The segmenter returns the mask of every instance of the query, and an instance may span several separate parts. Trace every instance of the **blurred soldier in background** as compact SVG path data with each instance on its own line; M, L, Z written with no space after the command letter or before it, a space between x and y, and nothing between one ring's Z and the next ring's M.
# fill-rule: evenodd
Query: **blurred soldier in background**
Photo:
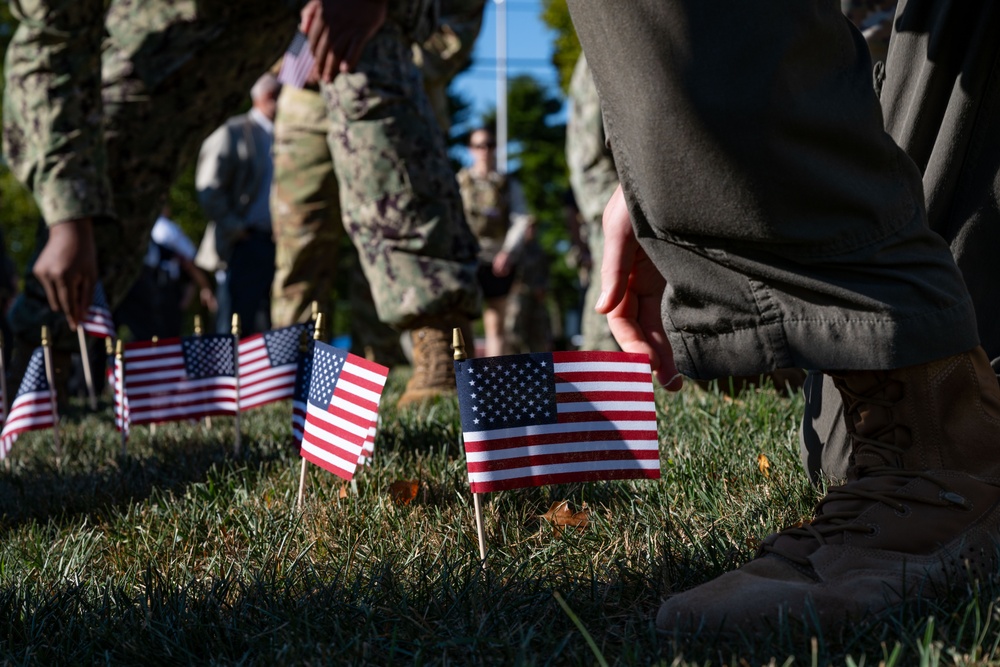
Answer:
M272 321L277 327L308 319L310 302L317 301L324 312L332 313L331 295L335 276L352 262L343 256L343 225L336 168L329 143L331 123L316 75L299 65L305 41L295 40L287 53L279 75L285 85L278 103L275 131L275 177L271 197L272 216L277 246L276 269L272 292ZM422 67L424 87L441 128L446 132L449 120L446 93L447 83L467 62L482 21L484 0L443 0L441 26L422 44L412 44L414 59ZM351 337L357 353L389 366L404 363L398 331L379 320L368 282L362 271L354 270L349 278ZM348 158L352 160L372 159L361 154Z
M596 313L594 308L601 293L600 267L603 254L603 240L602 217L605 206L619 184L613 156L606 143L600 103L595 83L582 53L575 66L569 89L570 108L567 124L566 152L573 194L584 222L591 266L596 268L590 271L583 308L581 325L583 338L581 349L615 351L620 349L610 332L606 316Z
M412 44L424 41L437 25L431 0L413 0L390 5L386 0L355 3L344 0L325 0L305 6L301 28L308 34L330 119L329 144L336 171L344 226L357 250L382 322L409 333L413 348L413 374L398 405L407 406L454 391L455 383L451 346L453 327L461 327L471 341L471 320L480 309L480 297L474 277L477 245L463 215L460 196L447 156L444 139L422 87L422 79L412 57ZM342 39L345 28L362 39Z
M4 112L4 153L14 174L31 190L44 218L23 294L18 297L10 314L15 343L10 375L17 382L45 323L54 334L57 347L65 352L75 347L75 337L66 335L82 318L100 278L112 308L120 303L141 268L151 228L181 167L192 162L203 139L241 104L250 85L278 57L294 30L298 0L201 1L197 7L161 0L140 3L123 0L21 0L10 6L19 23L6 54ZM57 384L68 365L56 357Z

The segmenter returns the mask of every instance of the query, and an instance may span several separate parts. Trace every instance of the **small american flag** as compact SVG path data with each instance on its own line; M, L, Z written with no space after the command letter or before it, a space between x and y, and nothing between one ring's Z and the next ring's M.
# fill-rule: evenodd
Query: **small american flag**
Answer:
M155 343L149 341L129 343L125 348L125 398L128 409L128 420L132 425L186 419L195 419L210 415L234 415L237 411L235 349L235 337L229 334L169 338Z
M287 327L253 335L239 341L239 389L240 409L245 410L273 402L293 397L302 337L312 330L312 324L297 324Z
M130 436L130 424L129 405L125 390L123 361L115 356L112 360L110 366L109 378L114 396L114 414L115 426L117 430L123 433L126 439Z
M598 480L660 477L657 425L649 360L641 354L617 352L555 352L494 357L455 362L460 412L472 493L480 493L531 486Z
M43 348L39 347L33 351L19 389L11 407L9 415L0 435L0 459L5 458L19 434L28 431L53 427L52 393L46 378Z
M117 332L112 319L111 310L101 283L95 285L92 301L81 323L83 330L90 335L103 338L110 336L115 337Z
M365 442L376 419L380 397L388 375L387 368L316 340L314 344L309 387L300 453L306 459L347 480L351 479L362 456Z
M303 33L297 32L285 53L282 62L277 78L279 83L292 86L299 89L303 88L306 82L315 62L306 37Z

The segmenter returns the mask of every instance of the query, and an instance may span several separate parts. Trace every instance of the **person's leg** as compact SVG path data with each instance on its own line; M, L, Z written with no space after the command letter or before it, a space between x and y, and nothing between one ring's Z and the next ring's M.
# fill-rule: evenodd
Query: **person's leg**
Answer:
M949 245L976 307L979 339L995 371L1000 371L1000 319L992 315L1000 285L1000 270L992 250L1000 246L1000 151L1000 81L997 77L1000 42L994 38L1000 28L1000 11L991 3L950 3L939 0L904 0L898 7L880 94L886 130L921 169L929 224ZM804 464L815 480L822 471L827 477L845 477L850 453L850 440L836 415L843 411L840 396L830 381L814 375L801 434Z
M231 260L228 267L227 280L233 313L239 315L242 335L249 335L269 328L269 318L265 316L261 322L260 314L262 303L266 303L269 296L273 278L275 257L275 246L267 232L253 232L234 246Z
M780 367L815 368L831 374L845 403L846 426L853 440L848 484L829 490L811 523L766 538L757 557L743 568L667 600L657 619L662 628L700 621L713 629L773 622L783 614L801 615L811 604L821 620L835 621L882 609L906 596L935 593L992 567L1000 512L1000 458L994 447L1000 433L1000 388L979 343L971 301L945 242L927 228L918 169L883 131L865 43L832 2L701 3L696 0L596 3L572 0L571 12L598 86L636 237L669 285L663 297L663 321L679 370L696 378L758 373Z
M324 91L332 118L331 149L337 169L345 227L357 249L382 322L410 332L414 343L414 375L399 403L405 405L455 390L450 346L453 326L469 329L468 322L480 312L479 292L474 281L477 245L465 221L455 177L447 158L442 136L424 94L403 27L390 20L368 43L355 72L339 75Z
M505 354L504 316L506 312L506 297L493 297L486 300L486 306L483 311L483 320L485 339L485 356L490 357Z
M276 243L276 260L271 307L273 326L282 327L306 321L311 317L311 303L316 300L321 311L329 318L334 277L339 266L338 251L343 228L340 215L339 196L333 162L327 142L329 123L325 101L318 91L296 89L286 85L278 99L274 136L274 171L271 195L272 226Z

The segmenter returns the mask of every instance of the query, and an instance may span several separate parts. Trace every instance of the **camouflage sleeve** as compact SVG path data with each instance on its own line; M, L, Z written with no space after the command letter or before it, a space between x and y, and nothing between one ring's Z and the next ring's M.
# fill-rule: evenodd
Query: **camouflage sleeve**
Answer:
M567 129L566 151L572 190L585 221L600 220L605 206L618 184L618 177L613 157L606 145L601 106L594 80L584 56L581 55L574 70L569 90L570 108Z
M102 127L101 74L101 48L104 8L104 0L18 0L11 3L11 10L20 22L7 50L5 66L7 81L4 98L3 150L14 175L32 191L43 217L49 225L73 219L113 215L111 192L106 171L106 154Z

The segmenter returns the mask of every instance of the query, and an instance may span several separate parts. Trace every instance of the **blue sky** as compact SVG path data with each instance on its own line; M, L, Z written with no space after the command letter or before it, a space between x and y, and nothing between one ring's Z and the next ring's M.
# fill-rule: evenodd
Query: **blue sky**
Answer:
M507 52L509 77L524 73L532 76L558 93L558 74L551 62L554 35L540 19L542 4L540 0L506 0L507 10ZM488 0L482 30L475 46L471 67L456 77L452 88L471 101L473 110L471 120L475 124L481 114L496 106L496 6L494 0Z

